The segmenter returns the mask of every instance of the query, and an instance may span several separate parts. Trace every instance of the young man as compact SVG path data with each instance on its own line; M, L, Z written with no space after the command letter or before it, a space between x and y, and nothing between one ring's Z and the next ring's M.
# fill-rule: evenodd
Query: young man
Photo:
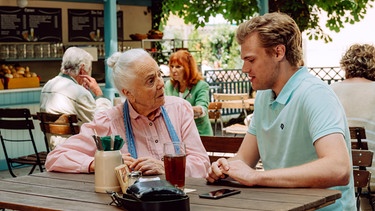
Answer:
M300 31L294 20L285 14L279 13L270 13L252 19L240 25L237 31L237 40L241 46L241 57L244 61L242 71L248 74L253 88L258 91L255 103L255 111L250 126L236 157L227 160L222 158L212 164L206 179L210 182L229 176L241 183L250 186L291 187L308 187L336 189L342 191L342 197L324 210L356 210L355 203L350 151L350 137L345 113L338 99L329 86L308 72L306 67L302 67L302 40ZM261 158L265 171L254 171L254 167Z

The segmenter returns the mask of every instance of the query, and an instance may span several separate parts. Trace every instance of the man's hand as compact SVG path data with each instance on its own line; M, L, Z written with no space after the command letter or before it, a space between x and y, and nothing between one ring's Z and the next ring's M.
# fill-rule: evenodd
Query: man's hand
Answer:
M103 93L99 86L94 78L88 75L78 75L80 76L77 76L81 78L83 82L82 81L82 86L89 90L91 90L94 94L94 95L98 97L103 95Z
M212 164L210 168L209 166L208 172L208 176L207 174L206 179L207 181L212 183L220 179L222 179L226 177L227 175L223 172L227 172L229 169L229 167L227 159L223 158L221 158L214 162Z

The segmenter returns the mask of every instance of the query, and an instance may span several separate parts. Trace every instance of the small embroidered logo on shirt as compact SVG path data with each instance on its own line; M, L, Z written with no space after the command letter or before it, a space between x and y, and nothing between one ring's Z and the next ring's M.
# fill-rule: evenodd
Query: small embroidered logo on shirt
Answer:
M284 126L283 122L280 126L280 127L283 131Z

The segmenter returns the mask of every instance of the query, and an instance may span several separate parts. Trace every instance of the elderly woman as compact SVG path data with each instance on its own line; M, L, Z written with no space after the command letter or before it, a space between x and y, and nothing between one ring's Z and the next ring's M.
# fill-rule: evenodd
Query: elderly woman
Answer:
M208 83L204 81L200 71L198 71L198 68L194 58L188 51L184 50L179 50L171 55L169 60L170 76L170 80L166 82L165 87L166 95L171 96L178 96L188 101L192 106L194 111L195 117L195 122L198 129L200 135L212 136L213 132L211 124L208 115L208 105L210 101L209 96L209 87Z
M80 133L71 137L64 143L48 154L45 166L48 171L86 173L95 171L94 156L97 148L92 137L96 132L99 136L119 135L126 141L121 150L124 162L132 169L140 171L145 175L164 174L163 151L163 144L167 142L178 141L184 142L186 146L186 176L197 177L204 177L209 164L208 156L200 140L199 134L194 123L193 110L188 102L180 98L164 96L164 83L158 66L154 59L143 49L134 49L121 53L114 53L107 61L108 65L113 68L113 77L114 83L119 92L127 98L126 102L111 109L98 113L91 122L82 125Z

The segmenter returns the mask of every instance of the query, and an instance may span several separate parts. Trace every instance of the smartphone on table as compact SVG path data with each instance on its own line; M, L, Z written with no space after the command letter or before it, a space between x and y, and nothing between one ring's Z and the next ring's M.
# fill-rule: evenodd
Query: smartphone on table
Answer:
M218 199L232 195L237 194L239 194L241 192L240 190L224 188L225 189L221 189L213 191L207 193L199 194L200 199L201 198L214 199Z

